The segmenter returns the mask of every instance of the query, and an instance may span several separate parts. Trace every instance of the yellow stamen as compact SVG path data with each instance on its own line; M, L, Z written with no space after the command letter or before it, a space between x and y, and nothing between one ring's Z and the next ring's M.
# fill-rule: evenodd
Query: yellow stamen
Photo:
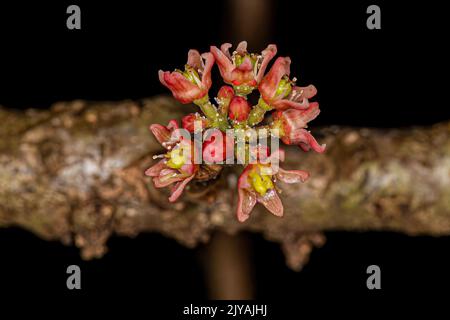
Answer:
M170 159L167 161L166 165L171 168L176 169L180 169L186 162L186 160L183 154L183 150L182 148L178 148L173 150L168 153Z
M274 185L270 175L266 175L258 173L257 170L253 170L249 173L249 177L250 183L255 190L257 192L262 196L264 196L268 190L273 189Z

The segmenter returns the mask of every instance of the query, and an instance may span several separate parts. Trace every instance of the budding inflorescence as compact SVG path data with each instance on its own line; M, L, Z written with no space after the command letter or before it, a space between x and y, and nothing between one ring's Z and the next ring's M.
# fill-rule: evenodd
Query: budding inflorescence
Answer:
M269 71L265 72L270 61L275 57L278 48L274 45L270 45L259 54L247 52L247 43L243 40L230 55L229 49L233 45L226 43L219 48L211 45L210 52L201 54L196 50L190 50L184 70L177 69L172 72L159 71L159 78L162 84L171 90L174 97L183 104L194 103L199 107L202 113L192 113L183 117L181 129L176 120L171 120L167 126L152 124L150 129L156 138L166 150L165 154L153 156L160 160L144 173L153 178L154 187L160 188L172 185L172 192L169 201L176 201L190 181L195 180L203 181L215 178L217 174L217 165L244 165L244 169L238 180L238 192L237 219L242 222L249 218L251 212L256 203L261 203L276 216L283 216L283 206L279 197L278 182L294 183L307 181L309 174L304 170L284 170L277 165L284 160L284 151L278 147L278 139L289 145L297 145L304 151L313 150L320 153L325 152L325 145L320 145L306 128L308 122L317 117L320 111L318 103L308 101L318 93L313 84L306 87L296 86L296 77L290 78L290 67L291 61L289 57L278 57ZM212 85L211 72L215 63L219 67L220 74L227 85L222 86L214 100L216 104L211 103L209 93ZM251 106L248 97L257 90L260 94L256 104ZM265 122L267 113L271 114L272 121ZM213 171L211 164L216 165Z

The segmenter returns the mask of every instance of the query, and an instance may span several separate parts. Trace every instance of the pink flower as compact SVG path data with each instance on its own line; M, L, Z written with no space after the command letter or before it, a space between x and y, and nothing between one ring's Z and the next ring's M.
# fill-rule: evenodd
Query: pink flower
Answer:
M285 170L278 167L276 174L270 164L262 164L258 163L248 165L241 174L238 181L238 204L236 213L239 221L243 222L249 218L252 210L257 203L261 203L273 214L279 217L283 216L283 206L278 194L276 185L275 178L289 184L293 183L304 182L309 178L309 173L301 170ZM272 153L270 157L276 156L280 161L284 161L284 153L281 149L276 152Z
M326 144L320 145L306 128L308 122L316 118L320 112L318 103L312 101L307 109L302 110L294 109L290 109L283 111L277 111L273 113L274 122L272 128L279 129L279 133L282 141L286 144L291 145L297 145L305 151L309 151L310 148L317 152L321 153L325 151Z
M172 91L173 96L183 104L191 103L195 100L200 99L207 95L212 84L211 77L211 72L214 62L214 57L210 52L201 54L196 50L189 50L187 63L185 67L185 71L177 70L171 72L159 70L159 79L161 83Z
M154 157L163 159L145 171L145 175L152 177L155 188L162 188L173 184L172 191L169 201L174 202L180 197L185 187L195 176L199 165L195 165L192 160L192 151L193 149L191 140L185 139L178 129L178 125L175 120L171 120L168 126L164 126L156 124L151 125L150 129L160 143L168 150L166 154Z
M289 57L278 57L270 70L261 81L258 88L265 103L271 107L278 110L285 110L290 108L301 109L306 109L309 105L309 99L316 95L317 91L315 87L311 85L304 87L293 86L294 81L289 80L290 66L291 61Z
M232 45L228 43L223 43L220 50L215 46L211 46L210 50L215 58L220 71L220 73L225 82L237 86L246 86L252 89L255 88L262 78L269 62L276 55L277 49L275 45L269 45L266 49L262 51L261 55L251 54L247 53L247 42L242 40L237 47L235 52L230 56L229 50Z
M201 128L202 129L206 128L208 124L208 120L204 117L201 116L197 113L192 113L187 115L182 118L182 127L192 133L194 132L195 126L194 128L195 122L196 121L200 121L201 123L200 129Z
M234 97L233 97L229 106L229 118L238 122L246 121L250 112L251 108L247 100L244 98L240 96L236 96Z

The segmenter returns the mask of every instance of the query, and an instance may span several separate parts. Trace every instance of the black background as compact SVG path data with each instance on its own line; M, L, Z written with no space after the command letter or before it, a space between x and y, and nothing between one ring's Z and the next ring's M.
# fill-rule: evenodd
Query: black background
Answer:
M47 108L54 102L73 99L106 100L137 99L168 92L157 80L158 69L170 70L184 65L189 47L205 51L213 44L218 45L230 39L228 1L122 1L118 2L84 1L32 1L0 5L0 105L12 108ZM280 55L288 55L293 59L292 72L302 85L315 84L319 91L317 98L321 105L322 113L312 126L337 124L358 126L399 127L414 125L427 125L450 119L448 103L443 97L447 90L447 67L448 53L445 48L448 36L444 9L435 3L392 2L310 1L273 1L270 42L277 43ZM81 262L77 249L41 240L28 232L17 229L1 229L0 234L0 291L37 292L41 295L55 294L61 297L142 294L155 304L159 301L181 299L186 301L204 299L206 294L199 256L204 248L190 250L180 246L174 241L155 234L140 235L136 239L112 238L109 242L110 252L100 261ZM267 300L294 299L312 292L337 294L333 297L349 294L369 299L374 297L390 299L404 293L426 296L450 285L448 250L450 238L412 237L388 233L355 233L331 232L324 247L313 252L309 263L300 274L287 269L278 246L250 233L258 298ZM79 264L83 272L83 289L79 292L69 292L65 286L65 268L70 264ZM371 264L380 265L382 272L382 291L367 291L365 268ZM382 8L382 30L366 29L366 7L374 2ZM66 29L66 7L71 4L79 4L82 14L82 30Z

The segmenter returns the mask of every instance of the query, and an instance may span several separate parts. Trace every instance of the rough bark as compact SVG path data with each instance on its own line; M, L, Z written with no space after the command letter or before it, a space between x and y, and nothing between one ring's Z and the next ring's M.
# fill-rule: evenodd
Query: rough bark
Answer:
M318 140L328 145L326 154L304 153L296 148L288 148L284 168L309 170L311 177L305 184L283 186L282 200L285 206L285 218L276 218L259 206L246 223L240 224L235 218L237 169L226 168L215 181L192 183L179 203L169 204L165 190L155 189L149 178L143 175L144 170L153 163L152 156L162 150L148 130L149 123L166 123L170 118L180 119L182 115L193 110L191 106L181 106L171 98L157 97L139 102L92 102L78 101L55 104L50 110L17 112L0 108L0 227L20 226L46 239L56 239L79 247L84 258L100 257L105 253L107 240L113 233L132 237L142 232L157 232L176 239L184 245L191 246L207 241L214 229L232 233L243 230L261 233L267 238L282 243L289 266L298 269L305 262L311 247L324 243L323 230L385 230L401 232L411 235L424 234L439 236L450 234L450 123L443 123L427 128L379 129L332 127L313 130Z

